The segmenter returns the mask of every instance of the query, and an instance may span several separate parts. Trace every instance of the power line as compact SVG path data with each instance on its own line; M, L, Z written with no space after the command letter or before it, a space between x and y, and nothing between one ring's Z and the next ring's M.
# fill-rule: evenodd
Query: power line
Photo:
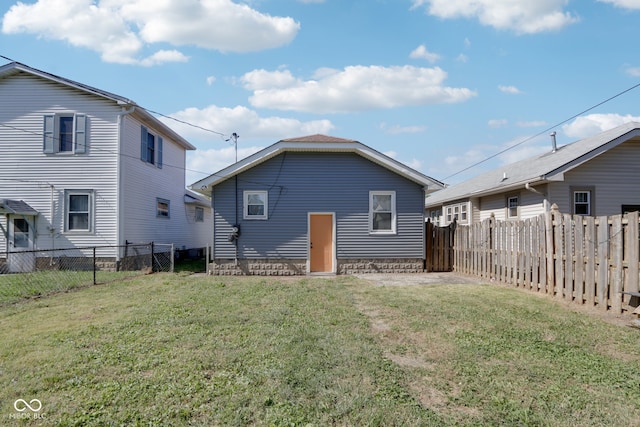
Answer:
M602 101L554 125L549 127L542 131L500 151L459 171L444 178L443 181L444 181L477 166L502 154L514 148L540 136L594 109L640 86L640 83L637 84Z
M102 152L106 153L134 159L138 159L138 156L130 155L123 153L117 153L116 151L98 147L91 143L90 149L95 151ZM1 127L9 128L17 131L39 136L44 138L44 133L22 128L17 127L4 123L0 123ZM215 175L208 172L199 171L187 168L182 166L178 166L163 162L163 166L177 169L189 172L201 174L208 176ZM59 141L59 137L47 135L47 137L51 138L55 141Z
M143 106L136 104L135 106L156 115L197 129L214 134L218 135L224 138L229 136L227 134L203 127L168 115L152 110ZM7 60L7 61L19 63L19 62L12 59L3 55L0 55L0 58ZM71 80L54 75L50 73L46 73L64 80L71 81Z

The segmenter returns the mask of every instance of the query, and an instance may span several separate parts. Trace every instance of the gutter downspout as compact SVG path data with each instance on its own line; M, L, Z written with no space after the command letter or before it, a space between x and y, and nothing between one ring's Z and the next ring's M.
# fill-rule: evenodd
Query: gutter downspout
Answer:
M546 194L539 191L532 187L529 182L527 182L524 187L527 190L531 192L542 196L543 198L543 209L545 212L549 212L550 208L548 200Z
M116 158L117 192L116 208L117 212L116 235L117 237L116 246L120 246L120 245L124 238L123 233L124 215L122 207L123 205L123 192L124 186L122 185L123 181L122 154L122 144L124 131L123 124L123 117L134 112L136 107L131 105L128 109L123 106L122 111L116 114L117 118L118 135L117 140ZM120 250L116 249L116 262L118 265L121 258Z
M423 193L422 219L422 236L423 240L422 249L423 267L423 271L426 271L427 267L426 238L426 201L428 194L428 186L422 187Z

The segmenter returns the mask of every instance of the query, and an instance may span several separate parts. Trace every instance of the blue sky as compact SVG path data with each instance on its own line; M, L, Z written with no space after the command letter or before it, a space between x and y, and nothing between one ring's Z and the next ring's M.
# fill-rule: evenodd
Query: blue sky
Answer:
M282 139L318 133L354 139L450 185L498 166L550 149L549 131L556 130L559 146L632 120L640 121L640 88L629 91L601 105L594 106L640 83L640 47L637 28L640 17L640 0L250 0L246 1L216 0L3 0L1 7L0 55L131 99L143 107L209 130L205 131L171 120L163 119L198 148L187 156L187 185L234 162L234 146L226 140L235 131L238 135L239 159ZM465 169L487 158L491 159L461 173Z

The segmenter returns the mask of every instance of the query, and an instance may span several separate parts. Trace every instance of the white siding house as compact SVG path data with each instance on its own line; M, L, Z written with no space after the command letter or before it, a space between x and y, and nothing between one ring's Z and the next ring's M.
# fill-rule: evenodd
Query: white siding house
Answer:
M620 214L625 211L640 210L640 193L637 188L640 180L640 123L628 123L597 135L554 149L555 144L551 145L547 153L496 169L429 195L426 200L427 215L438 220L440 225L449 225L455 216L461 224L481 221L493 215L497 220L524 219L535 217L556 204L562 213L595 216ZM462 215L463 205L467 211Z
M41 250L95 246L106 246L98 250L100 256L119 258L119 252L111 247L131 242L174 243L177 247L196 248L207 246L209 239L201 230L211 227L211 210L206 199L186 190L185 181L186 150L194 150L192 145L131 100L14 62L0 67L0 252L13 250L16 246Z

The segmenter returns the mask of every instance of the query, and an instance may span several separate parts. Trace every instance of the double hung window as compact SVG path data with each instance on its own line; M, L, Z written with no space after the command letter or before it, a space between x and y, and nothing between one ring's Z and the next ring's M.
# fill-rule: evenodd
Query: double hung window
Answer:
M44 116L43 133L43 152L46 154L67 153L72 154L81 154L86 153L86 145L87 141L86 137L87 119L86 115L69 113L70 114L52 114Z
M154 165L158 168L163 168L163 138L150 132L145 126L141 126L140 154L140 158L143 162Z
M65 231L79 232L88 232L92 231L93 205L93 190L67 190L65 193Z
M369 195L369 231L373 234L392 234L396 233L396 208L395 191L371 191Z
M156 217L163 218L170 218L170 201L166 199L158 198L156 200Z
M591 191L573 191L573 206L574 214L587 216L591 215Z
M268 191L244 191L243 196L243 219L268 219Z
M511 196L507 198L507 218L518 218L519 214L518 210L519 208L519 197L517 196Z

